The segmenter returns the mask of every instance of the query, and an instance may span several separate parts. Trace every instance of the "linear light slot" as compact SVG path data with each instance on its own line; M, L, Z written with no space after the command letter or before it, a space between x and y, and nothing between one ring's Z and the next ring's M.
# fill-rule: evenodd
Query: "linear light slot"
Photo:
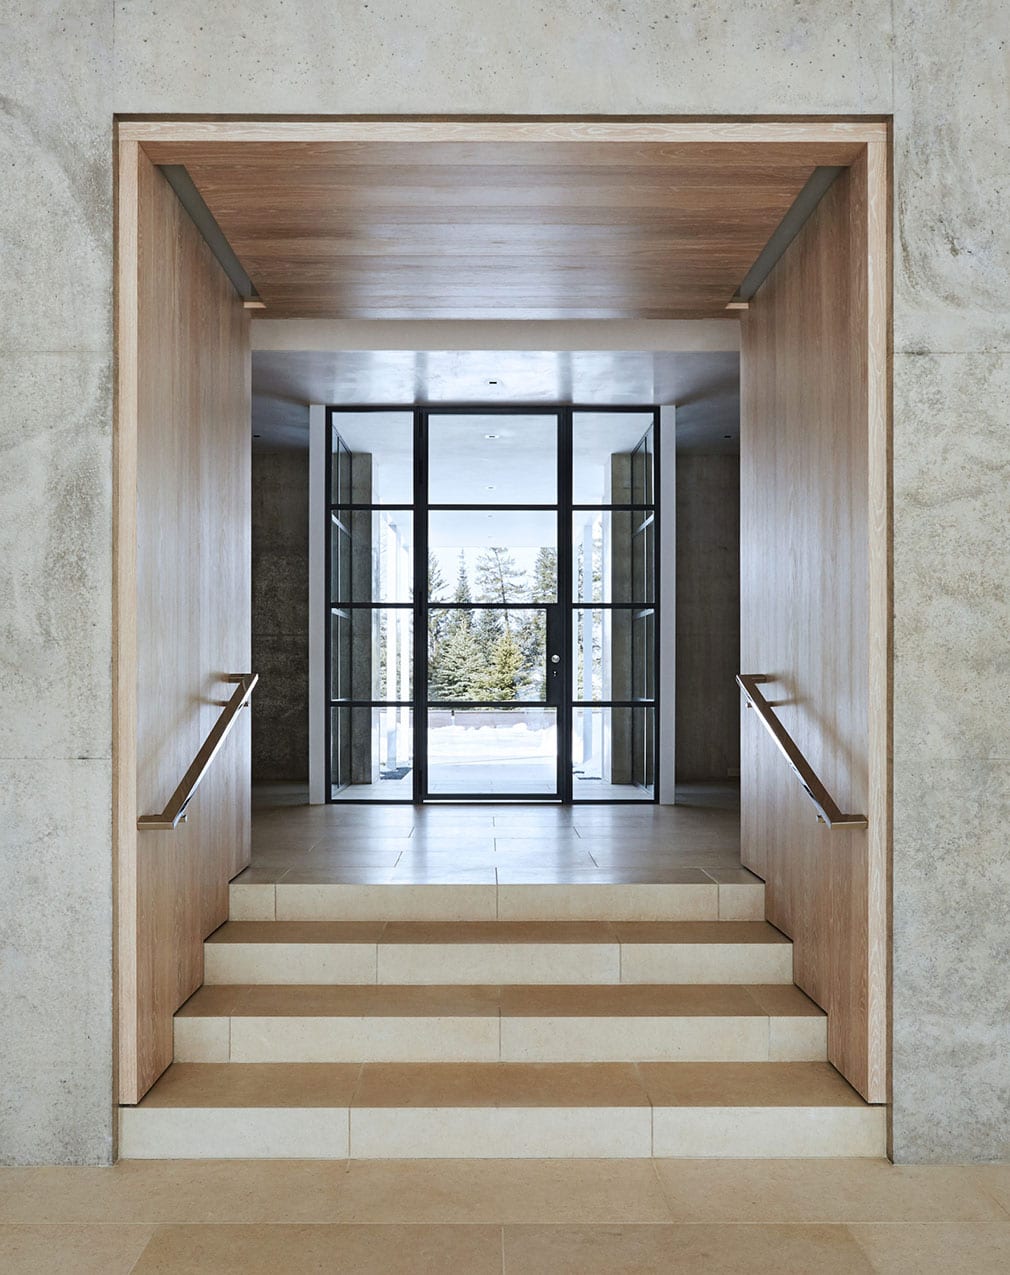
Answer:
M816 208L829 188L844 169L832 166L818 166L814 171L749 271L742 283L734 300L747 302L753 297Z
M240 296L246 301L259 301L258 293L184 166L180 165L159 165L160 169L203 238Z

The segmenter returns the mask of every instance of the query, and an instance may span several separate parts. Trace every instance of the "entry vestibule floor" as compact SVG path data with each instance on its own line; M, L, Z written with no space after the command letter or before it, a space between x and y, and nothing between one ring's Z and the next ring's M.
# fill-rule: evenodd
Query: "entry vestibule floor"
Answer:
M924 1270L1000 1275L1010 1268L1010 1166L896 1167L879 1160L440 1161L123 1162L112 1168L0 1169L0 1268L10 1275L46 1275L65 1270L80 1275L271 1275L325 1270L333 1275L417 1275L454 1270L470 1275L657 1275L673 1272L861 1275L920 1275Z
M295 883L371 884L684 883L757 884L757 878L740 868L738 791L730 785L701 785L679 789L677 806L637 805L431 804L417 807L357 804L307 805L304 786L275 784L254 789L251 866L236 879L236 884Z

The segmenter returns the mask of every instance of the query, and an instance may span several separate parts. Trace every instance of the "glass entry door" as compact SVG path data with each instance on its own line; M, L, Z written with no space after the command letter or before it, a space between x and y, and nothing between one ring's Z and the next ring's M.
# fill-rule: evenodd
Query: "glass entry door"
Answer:
M518 797L558 798L561 792L562 712L566 647L559 604L559 479L558 412L552 411L505 414L430 411L424 425L426 595L425 734L422 772L424 798Z
M655 409L489 408L330 408L331 464L328 482L328 792L330 801L525 800L580 802L655 800L657 608L656 414Z

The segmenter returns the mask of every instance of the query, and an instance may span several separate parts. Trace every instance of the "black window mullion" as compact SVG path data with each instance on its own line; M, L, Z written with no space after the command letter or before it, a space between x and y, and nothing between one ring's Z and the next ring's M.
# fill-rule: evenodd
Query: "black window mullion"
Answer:
M428 521L428 425L427 412L415 407L414 416L414 542L415 546L414 579L414 757L413 800L415 804L421 803L427 794L427 706L428 684L427 654L428 624L428 570L429 548Z

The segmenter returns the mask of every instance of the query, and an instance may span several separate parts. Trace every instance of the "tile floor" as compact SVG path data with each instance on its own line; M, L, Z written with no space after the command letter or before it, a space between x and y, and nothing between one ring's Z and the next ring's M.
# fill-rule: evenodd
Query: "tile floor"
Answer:
M679 789L677 806L633 805L440 804L420 806L343 805L309 806L301 785L260 785L254 792L251 867L236 880L239 884L273 883L300 884L508 884L561 883L582 884L752 882L756 879L739 867L739 794L734 786L706 785Z
M463 1275L656 1275L679 1272L797 1275L922 1275L926 1272L1002 1275L1010 1268L1010 1166L896 1167L881 1161L478 1161L378 1162L361 1160L343 1164L300 1162L124 1162L112 1169L52 1168L0 1170L0 1269L7 1275L154 1275L248 1275L313 1272L391 1275L453 1271Z

